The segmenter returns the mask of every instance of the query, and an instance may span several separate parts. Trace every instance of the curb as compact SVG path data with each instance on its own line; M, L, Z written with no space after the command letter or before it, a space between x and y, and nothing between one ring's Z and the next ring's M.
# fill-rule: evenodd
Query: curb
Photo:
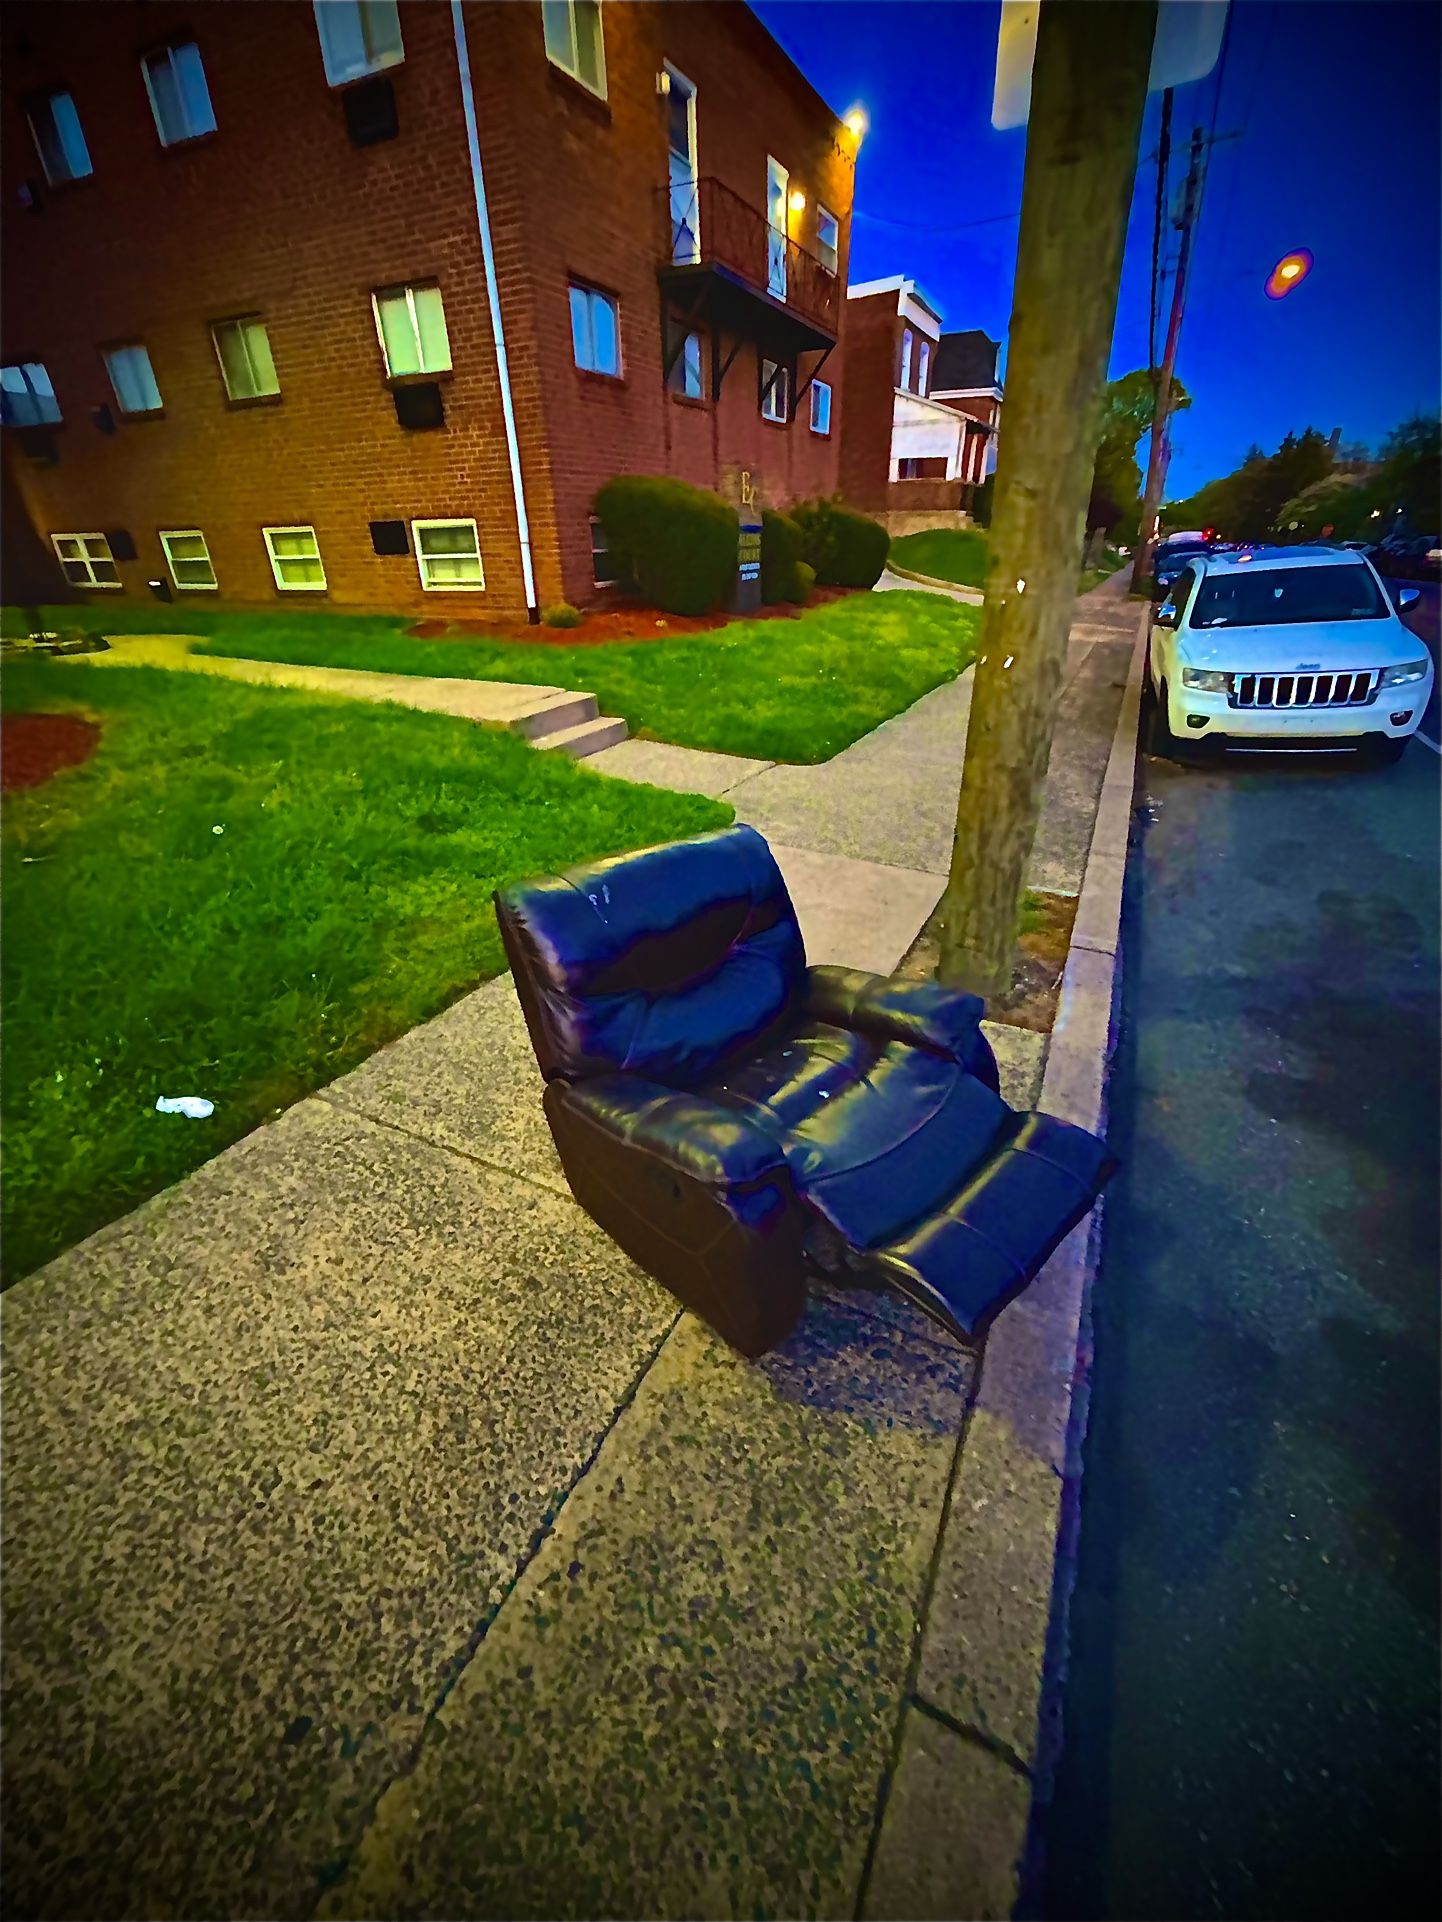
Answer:
M1100 1208L1060 1246L1031 1288L1000 1317L987 1342L923 1615L914 1694L906 1708L898 1756L859 1913L865 1918L1002 1917L1032 1911L1042 1863L1034 1818L1050 1799L1062 1738L1061 1698L1068 1665L1068 1611L1075 1580L1082 1455L1088 1419L1091 1297L1100 1251ZM1147 621L1142 613L1101 792L1037 1108L1092 1131L1104 1130L1115 996L1121 958L1120 915L1133 799Z
M886 570L901 578L960 599L967 604L981 606L984 602L984 590L966 584L939 579L901 566L889 557L885 564Z

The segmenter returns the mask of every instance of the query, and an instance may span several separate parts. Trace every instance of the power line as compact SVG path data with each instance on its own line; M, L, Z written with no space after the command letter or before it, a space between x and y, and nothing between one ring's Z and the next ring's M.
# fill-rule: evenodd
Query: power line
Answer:
M929 222L915 222L899 221L867 212L859 208L854 208L852 218L868 224L904 231L940 236L969 231L976 228L1020 220L1020 210L1006 214L1000 214L958 224L942 226Z

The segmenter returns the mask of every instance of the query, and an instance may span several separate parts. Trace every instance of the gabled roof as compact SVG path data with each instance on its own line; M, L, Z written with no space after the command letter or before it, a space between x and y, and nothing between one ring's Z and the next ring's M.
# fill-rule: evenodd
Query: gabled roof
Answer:
M932 364L930 387L933 393L986 388L999 385L997 370L1000 343L979 330L942 333Z

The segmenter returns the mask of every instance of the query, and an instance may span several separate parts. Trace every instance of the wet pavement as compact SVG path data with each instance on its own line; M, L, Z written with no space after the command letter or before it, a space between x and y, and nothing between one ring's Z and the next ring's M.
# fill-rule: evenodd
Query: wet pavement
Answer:
M1416 743L1395 769L1254 759L1201 772L1143 759L1124 923L1126 959L1110 1133L1124 1166L1106 1201L1104 1256L1094 1300L1095 1353L1064 1751L1055 1805L1042 1827L1047 1872L1037 1902L1050 1917L1384 1917L1438 1913L1438 756Z

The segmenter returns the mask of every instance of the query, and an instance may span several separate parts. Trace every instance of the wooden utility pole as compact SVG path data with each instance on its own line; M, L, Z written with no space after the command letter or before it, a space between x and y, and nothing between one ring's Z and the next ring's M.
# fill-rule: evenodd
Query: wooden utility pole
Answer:
M1138 539L1132 574L1132 588L1138 588L1150 578L1156 519L1165 485L1169 456L1169 422L1172 409L1172 384L1184 311L1193 236L1200 202L1204 137L1200 127L1193 131L1189 168L1184 189L1180 247L1167 336L1159 376Z
M1074 600L1096 444L1096 424L1113 328L1157 11L1156 0L1101 0L1088 5L1042 0L1037 33L1007 377L1007 426L1000 445L988 578L951 867L941 911L940 980L975 992L996 994L1010 981L1018 906L1040 806Z

